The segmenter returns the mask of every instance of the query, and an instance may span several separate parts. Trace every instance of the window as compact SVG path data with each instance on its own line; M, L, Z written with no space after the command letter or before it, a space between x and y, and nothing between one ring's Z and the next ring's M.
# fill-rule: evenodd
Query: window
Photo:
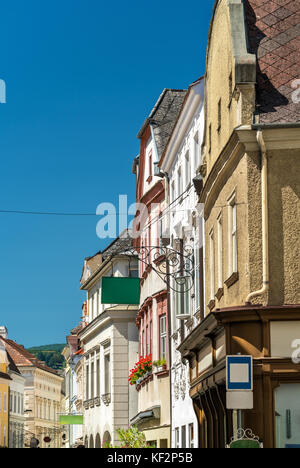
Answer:
M189 424L189 448L193 449L194 447L194 424Z
M220 132L222 123L222 103L221 98L218 103L218 129L217 127L218 132Z
M164 315L160 317L160 359L167 359L167 332L166 315Z
M200 164L200 148L199 141L198 132L197 132L194 137L194 171L195 173Z
M174 180L171 184L171 202L174 202L176 197L175 190L175 183Z
M153 333L153 325L151 320L150 325L150 338L149 336L150 342L150 354L152 354L152 349Z
M218 245L218 289L222 289L223 287L223 238L222 219L222 215L220 214L217 221L217 225Z
M178 448L180 448L180 433L179 428L175 428L175 446L176 450Z
M95 376L94 362L92 362L91 365L91 393L90 391L91 395L91 399L95 398L94 397L94 374Z
M142 356L145 356L145 347L146 349L145 340L145 332L143 329L142 336Z
M87 365L86 368L86 400L90 399L89 398L89 365Z
M181 431L181 448L186 448L186 426L182 426Z
M7 412L7 393L4 393L3 406L4 413L5 412Z
M233 82L232 71L229 76L229 105L230 105L232 100L233 94Z
M182 174L181 167L179 167L177 174L177 197L179 197L181 196L183 191L182 186Z
M237 272L238 268L237 257L237 208L235 195L229 200L229 265L228 263L229 276Z
M210 123L209 128L209 134L208 136L209 140L208 144L209 142L209 153L211 153L212 145L212 127Z
M152 149L149 153L148 159L149 157L148 164L149 162L148 170L148 174L149 174L147 179L148 183L150 183L152 179L153 173L153 166Z
M201 277L201 264L200 266L201 260L200 250L196 245L195 252L195 311L197 312L199 309L201 305Z
M210 299L212 300L214 299L215 291L215 263L214 244L214 232L212 231L211 230L209 242L210 248L210 252L209 250L210 256L209 260L210 264Z
M139 277L138 264L138 260L136 259L131 259L129 263L129 277L132 278L137 278Z
M146 330L146 355L149 355L150 354L149 345L149 328L147 325Z
M105 394L110 394L111 392L111 375L110 358L110 354L106 354L104 358L105 377Z
M99 397L100 395L100 360L101 359L97 358L96 365L96 380L97 378L96 385L96 397Z

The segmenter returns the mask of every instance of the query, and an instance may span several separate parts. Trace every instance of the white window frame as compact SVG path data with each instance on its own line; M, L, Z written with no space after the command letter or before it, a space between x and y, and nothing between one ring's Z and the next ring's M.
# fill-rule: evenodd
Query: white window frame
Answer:
M233 274L238 272L238 263L237 240L237 212L236 193L234 193L228 201L228 242L229 246L228 253L228 278Z
M199 140L199 135L198 130L195 134L193 139L194 143L194 172L196 172L200 164L200 156L199 158L200 153Z
M105 351L104 360L104 388L105 394L111 394L111 355L110 350L106 352ZM108 376L107 373L107 367L106 369L107 358L109 358L108 364L109 362L108 369Z
M189 443L189 448L193 449L195 445L195 430L194 423L192 423L188 425L188 429Z
M223 222L222 213L220 213L217 219L217 237L218 247L217 251L218 263L218 272L217 270L218 278L218 289L222 289L223 287Z
M167 360L167 316L165 315L161 315L159 319L159 323L160 343L160 359L164 359Z
M214 300L215 294L215 257L214 236L214 230L211 230L211 231L209 235L209 255L210 275L210 300Z
M188 150L185 154L184 158L185 166L185 188L186 190L191 180L191 168L190 153Z

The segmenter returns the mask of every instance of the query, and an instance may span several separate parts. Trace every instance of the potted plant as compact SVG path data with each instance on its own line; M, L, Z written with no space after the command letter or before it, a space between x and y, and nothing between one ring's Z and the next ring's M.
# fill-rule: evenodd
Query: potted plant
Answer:
M157 368L157 372L161 372L167 369L167 363L165 358L163 358L159 360L153 362L153 366L155 366Z
M150 355L145 357L141 357L139 361L137 362L135 366L131 371L128 381L129 381L130 385L140 385L140 384L146 377L152 373L152 355L150 354Z

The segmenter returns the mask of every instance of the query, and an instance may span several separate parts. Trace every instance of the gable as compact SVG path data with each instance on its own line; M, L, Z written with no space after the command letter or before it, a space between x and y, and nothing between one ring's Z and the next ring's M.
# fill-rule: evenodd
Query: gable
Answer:
M205 110L205 131L203 151L206 164L209 171L235 128L239 125L252 123L255 100L256 66L256 56L248 52L247 31L245 25L245 13L243 0L216 0L209 33L206 63Z

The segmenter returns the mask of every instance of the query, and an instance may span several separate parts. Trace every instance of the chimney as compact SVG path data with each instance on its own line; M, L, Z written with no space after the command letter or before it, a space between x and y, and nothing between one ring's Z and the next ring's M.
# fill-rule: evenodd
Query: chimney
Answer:
M6 327L4 326L0 326L0 337L1 335L4 339L8 339L8 331Z

